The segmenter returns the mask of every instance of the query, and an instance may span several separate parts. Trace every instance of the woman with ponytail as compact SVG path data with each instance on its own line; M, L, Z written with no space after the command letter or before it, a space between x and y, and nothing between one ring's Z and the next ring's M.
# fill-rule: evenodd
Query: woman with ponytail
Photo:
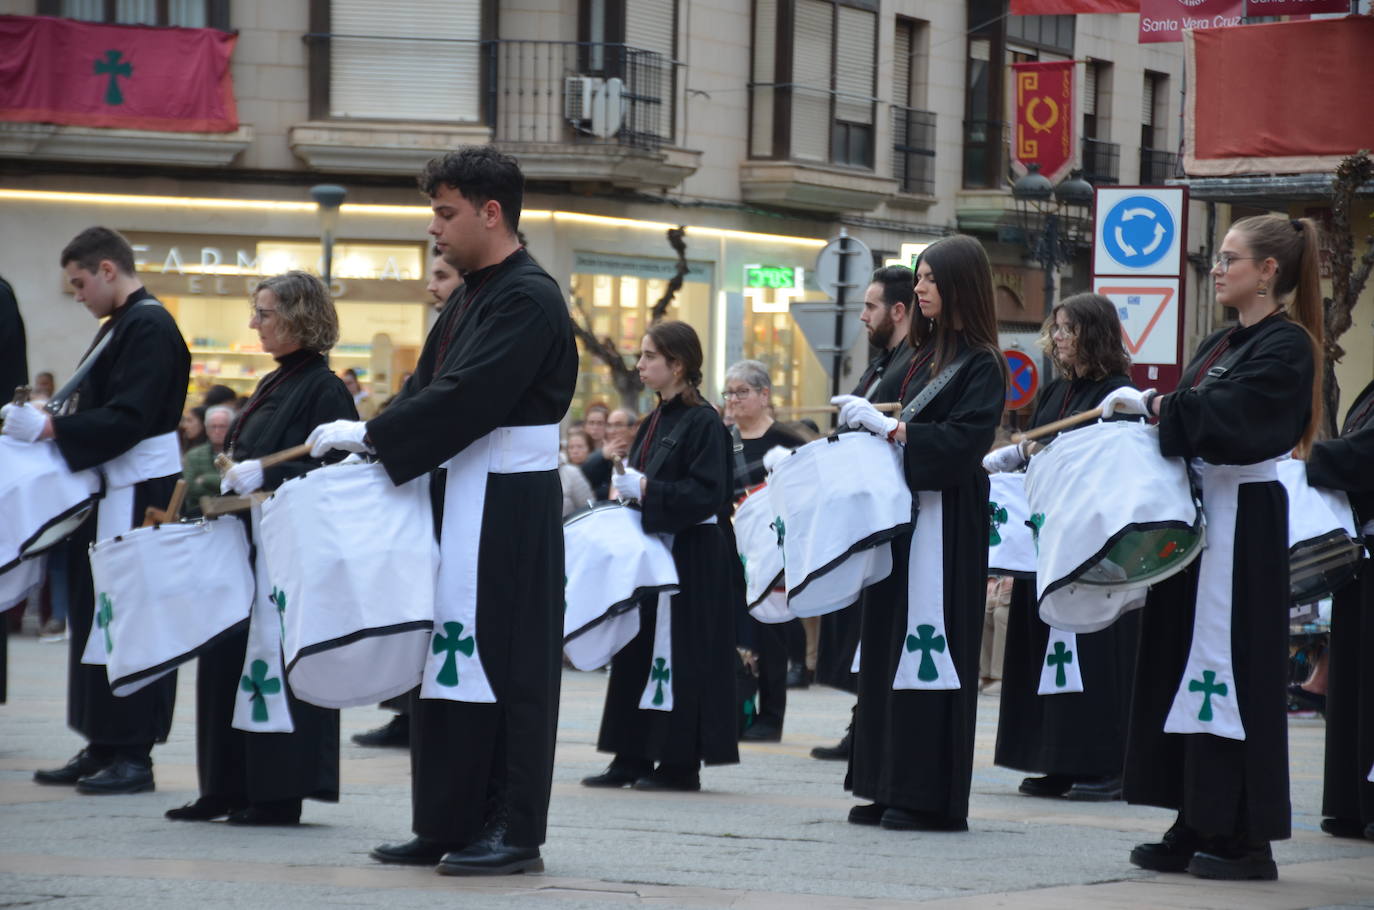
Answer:
M659 406L640 423L624 472L612 479L620 499L641 505L644 532L670 535L681 588L671 599L650 598L640 603L640 631L613 659L597 749L616 756L604 773L583 779L584 786L687 791L700 790L700 765L738 763L735 690L735 614L731 570L740 564L720 519L730 515L733 487L729 437L720 417L699 393L703 356L698 335L687 323L672 321L652 325L644 338L638 368L641 381L660 396Z
M1103 409L1158 417L1161 453L1188 459L1201 490L1208 535L1206 548L1190 568L1151 589L1143 612L1124 783L1126 801L1175 809L1178 817L1161 842L1137 845L1130 861L1143 868L1221 879L1276 879L1277 873L1269 842L1290 837L1286 702L1289 587L1286 493L1276 477L1275 461L1291 454L1306 456L1321 420L1322 307L1318 279L1318 235L1314 222L1265 214L1236 221L1226 235L1212 271L1217 302L1239 311L1239 323L1205 338L1172 394L1121 388L1103 399Z

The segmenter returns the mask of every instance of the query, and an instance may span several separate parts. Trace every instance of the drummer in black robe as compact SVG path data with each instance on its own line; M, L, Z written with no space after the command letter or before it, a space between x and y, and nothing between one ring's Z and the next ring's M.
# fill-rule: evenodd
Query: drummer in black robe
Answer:
M339 787L339 712L300 701L282 679L293 732L248 732L232 727L250 634L246 625L215 641L199 658L197 678L197 766L201 796L193 803L166 811L167 819L203 821L225 816L232 825L289 825L298 823L304 798L337 803ZM224 489L244 496L258 490L271 490L321 464L305 457L263 468L258 458L303 443L313 428L332 419L357 419L354 402L342 380L330 370L324 355L338 340L338 316L321 280L307 273L295 271L261 281L253 292L251 326L258 332L264 352L272 356L279 366L262 379L230 428L225 449L235 464L224 477Z
M514 159L486 146L470 146L431 161L419 179L435 213L429 229L446 259L463 273L465 282L431 330L414 373L387 409L370 421L326 423L311 436L316 449L372 450L397 485L447 465L432 487L442 519L439 538L444 562L476 558L475 598L468 600L441 585L436 593L435 655L450 641L467 648L455 686L487 683L493 700L455 700L431 670L445 659L432 657L411 720L412 813L414 840L376 847L370 855L381 862L435 865L442 874L503 874L543 868L539 847L545 840L561 676L563 581L562 489L558 472L559 422L567 411L576 383L577 354L565 301L556 282L520 246L516 234L525 181ZM445 611L475 608L476 636L453 640ZM470 486L456 502L445 486L474 473L483 506L476 515ZM464 521L472 521L473 534L460 531Z
M869 345L878 351L851 393L873 402L884 403L897 401L914 353L909 337L914 299L914 273L904 266L888 266L875 271L865 295L861 319L868 333ZM852 670L854 656L859 640L861 612L857 603L849 608L831 612L821 617L816 676L817 682L857 694L857 675ZM848 761L852 737L852 726L835 746L815 746L811 751L812 758Z
M16 388L28 384L27 350L24 324L13 289L8 282L0 277L0 402L6 401ZM8 626L3 611L0 611L0 705L6 701L7 676L7 646Z
M764 459L774 448L794 449L804 443L801 438L780 426L771 414L771 380L764 364L753 359L731 364L725 375L726 410L734 422L730 431L732 445L737 451L732 459L733 491L732 498L737 504L750 489L764 482L768 472ZM743 620L746 634L742 637L757 657L758 687L758 710L751 723L741 734L742 739L752 741L780 741L785 719L787 696L788 656L785 632L796 619L781 623L768 623L747 615ZM742 572L736 587L743 585Z
M665 322L649 327L638 366L641 381L661 395L660 405L642 422L631 448L628 468L612 480L620 497L642 503L644 532L674 534L672 548L681 591L671 597L669 635L660 635L657 598L641 602L639 633L613 658L597 748L616 756L604 773L583 779L585 786L688 791L700 790L699 766L738 763L735 714L736 597L730 572L740 564L721 523L729 518L733 485L729 436L715 410L700 397L702 350L695 331L683 322Z
M1374 783L1368 779L1374 767L1374 632L1374 573L1367 559L1362 561L1358 577L1333 594L1328 662L1328 684L1325 716L1326 730L1322 830L1337 837L1374 839ZM1313 486L1347 491L1367 545L1374 545L1374 437L1374 383L1369 384L1350 406L1339 438L1314 443L1307 464L1307 479Z
M917 262L915 292L920 313L913 321L912 341L916 351L899 397L904 406L921 399L913 415L905 411L901 419L883 416L864 399L839 395L841 425L859 426L904 446L903 468L915 501L925 497L931 510L916 516L916 531L893 539L893 573L863 592L858 696L847 788L872 803L851 808L850 822L903 830L967 831L987 562L989 478L980 463L995 435L1005 399L1006 367L998 347L990 265L983 247L971 237L957 236L932 243ZM940 567L943 597L934 602L927 592L937 587L930 578L919 579L915 597L908 596L909 562L913 552Z
M139 524L147 506L166 508L180 470L180 454L175 432L181 417L189 381L190 355L172 316L143 288L135 273L133 250L123 237L105 227L84 230L63 250L60 260L77 298L95 318L104 320L88 353L104 343L72 399L67 399L64 416L48 418L33 409L24 409L23 426L12 412L3 432L21 439L53 438L68 467L74 471L99 467L107 475L105 494L94 513L66 543L69 569L69 619L68 725L89 743L62 768L35 772L37 783L75 785L80 793L139 793L154 789L151 753L153 743L165 741L171 725L177 675L171 672L126 698L113 696L104 666L81 663L94 618L94 590L87 548L98 537L121 533Z
M1290 837L1287 715L1289 576L1286 494L1269 462L1294 451L1304 456L1320 422L1321 302L1316 224L1266 215L1242 219L1228 230L1213 270L1217 303L1239 310L1240 323L1205 338L1172 394L1121 388L1102 401L1104 408L1159 417L1161 453L1199 461L1204 512L1235 508L1232 565L1219 567L1219 586L1198 584L1222 528L1209 512L1209 548L1186 570L1151 588L1143 610L1124 779L1126 801L1179 810L1177 819L1160 842L1137 845L1129 858L1143 868L1221 879L1272 879L1278 877L1269 842ZM1193 626L1202 604L1230 609L1219 625L1229 630L1230 667L1211 657L1224 641ZM1193 650L1210 665L1189 667Z
M1082 677L1083 691L1046 695L1038 694L1051 628L1039 618L1035 578L1017 578L1013 583L1007 629L995 757L996 764L1043 776L1023 779L1018 789L1027 795L1089 800L1119 800L1139 621L1137 611L1128 612L1105 630L1076 636L1074 658ZM1108 392L1130 385L1129 364L1115 307L1105 296L1087 293L1071 296L1054 307L1042 341L1062 374L1041 390L1029 427L1034 428L1092 409ZM1049 443L1046 439L1007 446L990 453L983 464L991 472L1021 469L1030 447Z

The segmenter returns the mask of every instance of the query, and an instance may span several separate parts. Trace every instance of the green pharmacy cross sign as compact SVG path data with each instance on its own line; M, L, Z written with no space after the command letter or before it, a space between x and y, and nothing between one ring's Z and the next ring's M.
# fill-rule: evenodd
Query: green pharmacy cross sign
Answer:
M794 267L767 265L746 265L745 270L745 287L751 289L797 289L801 284L801 270Z
M124 104L124 98L118 81L119 77L133 77L133 68L130 62L121 60L123 55L122 51L112 49L106 51L104 60L95 60L94 71L95 75L108 75L108 80L105 96L106 105L117 106Z

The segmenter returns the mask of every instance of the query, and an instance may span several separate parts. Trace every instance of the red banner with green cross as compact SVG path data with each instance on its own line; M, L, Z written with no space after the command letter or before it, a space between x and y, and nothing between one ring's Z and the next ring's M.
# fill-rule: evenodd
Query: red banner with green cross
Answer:
M231 132L239 128L229 63L237 36L214 29L105 25L51 17L0 16L0 120L177 132Z

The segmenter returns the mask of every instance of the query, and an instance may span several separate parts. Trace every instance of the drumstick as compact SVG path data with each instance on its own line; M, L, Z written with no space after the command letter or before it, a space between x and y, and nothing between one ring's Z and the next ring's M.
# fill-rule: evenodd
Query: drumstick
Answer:
M1063 430L1099 419L1103 416L1102 408L1095 408L1027 431L1013 434L1010 440L1015 443L1051 435Z
M187 489L187 482L183 479L178 479L166 509L162 510L152 506L146 508L142 527L147 527L176 521Z
M259 461L262 468L264 469L309 455L312 447L308 444L303 443L262 457ZM214 461L215 467L223 474L236 464L225 454L221 453Z
M234 495L222 496L202 496L200 500L201 512L204 517L209 518L249 510L255 502L261 502L267 498L267 494L259 491L245 496Z
M614 473L621 475L625 474L625 469L622 458L618 455L612 457L612 464Z
M834 414L839 412L839 407L832 405L806 406L779 408L778 410L793 414L814 413ZM903 407L899 402L873 403L874 409L882 413L899 413Z

